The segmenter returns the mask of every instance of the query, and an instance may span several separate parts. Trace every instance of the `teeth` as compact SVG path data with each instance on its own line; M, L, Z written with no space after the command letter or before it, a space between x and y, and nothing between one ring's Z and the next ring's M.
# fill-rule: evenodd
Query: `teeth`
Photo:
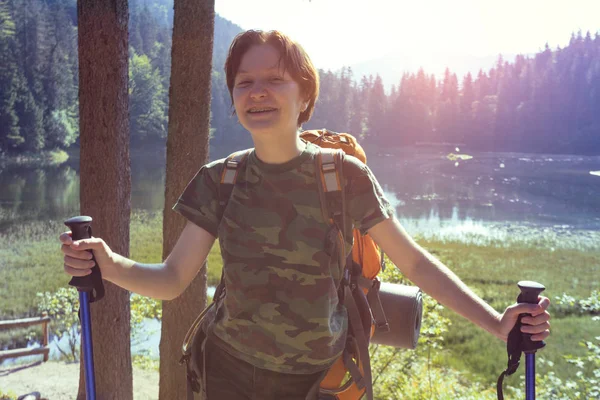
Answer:
M252 108L254 109L250 109L249 112L260 112L276 110L273 108Z

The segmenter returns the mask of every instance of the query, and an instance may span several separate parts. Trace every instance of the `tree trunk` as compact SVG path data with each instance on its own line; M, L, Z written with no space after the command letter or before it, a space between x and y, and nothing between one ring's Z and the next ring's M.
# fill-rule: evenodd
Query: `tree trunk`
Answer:
M172 207L196 172L208 159L208 145L210 117L212 55L214 28L214 0L175 0L173 33L168 136L167 141L165 205L163 219L163 260L170 253L183 229L186 222L184 218L172 211ZM186 331L206 303L206 267L200 272L184 293L175 300L163 302L163 310L160 349L160 367L159 400L186 399L185 366L178 365L181 354L181 347Z
M93 236L103 238L113 251L125 256L129 256L129 234L131 181L129 147L128 102L128 9L127 0L78 0L78 7L80 150L80 188L81 214L92 216ZM131 357L130 350L130 321L129 292L105 281L106 296L96 303L91 303L92 329L95 370L96 393L98 399L129 400L133 398ZM80 368L80 381L77 399L86 399L83 361Z

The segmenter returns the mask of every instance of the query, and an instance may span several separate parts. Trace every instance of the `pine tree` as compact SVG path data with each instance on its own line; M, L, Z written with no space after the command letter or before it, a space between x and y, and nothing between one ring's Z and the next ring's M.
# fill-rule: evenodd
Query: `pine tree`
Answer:
M14 151L24 142L24 138L21 136L19 126L19 119L15 109L15 105L17 98L17 90L20 85L18 79L18 67L15 58L15 24L13 20L7 3L3 2L0 5L0 54L2 58L0 65L0 153L5 152Z
M50 45L49 53L47 58L43 78L44 94L46 101L44 105L44 128L47 147L56 148L67 148L76 141L78 134L78 125L77 94L76 80L73 75L74 65L77 61L74 45L76 32L70 22L65 5L58 2L50 6L48 17L51 21L48 40Z
M43 128L43 110L39 108L35 101L33 94L30 91L28 87L23 80L17 91L17 95L15 103L15 110L19 118L19 129L24 140L19 146L20 150L36 153L45 148L45 140Z
M37 0L24 0L19 2L15 2L14 17L16 22L17 54L18 63L25 76L28 91L32 94L36 104L41 105L45 101L44 97L41 71L45 63L45 59L49 47L48 42L48 23L46 19L47 13L47 9L44 3Z
M78 36L79 52L81 136L80 147L81 215L94 215L94 235L103 238L113 251L125 257L129 256L131 201L131 180L128 121L128 35L126 23L128 14L127 0L78 0ZM94 352L96 395L98 399L133 400L133 389L130 330L130 293L114 284L104 281L106 296L91 307L92 329ZM82 357L80 364L80 379L77 400L86 399L84 361Z
M441 91L439 99L436 123L436 134L434 140L439 142L458 143L462 142L463 134L460 128L459 110L458 87L457 76L446 69L445 76L441 86Z
M140 15L141 9L138 0L129 0L130 11L129 22L129 47L134 49L138 53L143 53L143 41L140 27L141 23Z
M473 121L472 106L475 99L475 93L472 76L469 72L463 80L462 87L462 92L459 98L459 128L463 135L463 142L470 142L472 139L471 133Z
M166 104L164 102L164 89L162 85L158 68L153 70L148 56L144 55L138 55L133 52L129 71L130 127L132 142L137 145L143 143L163 143L166 138L167 126Z
M185 219L170 210L200 165L208 161L210 117L210 109L213 36L215 15L213 0L177 0L175 4L175 17L174 21L171 86L169 90L170 102L165 185L165 201L163 227L163 259L166 259L171 252L186 223ZM206 267L203 267L183 293L174 300L163 302L163 317L161 330L159 400L186 399L186 380L182 368L178 363L181 355L181 344L189 327L206 304Z
M335 122L334 113L335 104L338 97L336 92L337 88L337 80L335 74L331 71L318 70L320 78L320 91L313 115L310 121L305 124L306 129L317 129L328 128L334 130L333 126Z
M351 99L351 90L352 72L351 68L342 67L339 78L336 77L337 82L336 86L338 89L336 92L336 99L334 100L332 120L332 124L329 128L335 131L346 132L349 130L349 125L351 117L350 107Z
M359 86L354 82L351 91L350 113L349 132L358 138L362 137L365 130L365 125L364 121L365 109L364 100Z
M497 106L497 96L488 95L481 100L475 101L473 104L473 120L472 135L473 139L472 143L475 148L483 150L488 150L493 148L493 143L494 137Z
M367 128L366 135L369 139L380 143L382 135L385 135L386 127L385 123L387 114L387 100L384 89L382 78L377 74L370 91L367 112Z
M152 56L152 51L154 47L155 42L157 38L157 25L155 20L150 10L147 5L144 5L141 10L138 17L139 30L141 38L141 49L138 49L138 53L147 55L148 56Z

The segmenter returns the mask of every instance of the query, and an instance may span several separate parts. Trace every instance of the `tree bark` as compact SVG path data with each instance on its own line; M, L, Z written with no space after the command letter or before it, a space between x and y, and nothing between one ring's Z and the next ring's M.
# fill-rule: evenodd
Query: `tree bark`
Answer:
M186 222L184 218L172 211L172 207L196 172L208 159L208 147L210 116L212 55L214 29L214 0L175 0L172 51L172 65L169 98L169 118L166 161L165 204L163 219L163 260L168 256L182 231ZM160 367L159 400L186 399L185 366L179 365L182 344L186 331L206 303L206 269L205 266L182 295L175 300L163 302L163 310L160 349Z
M80 137L80 188L81 215L91 215L93 236L102 237L115 252L125 256L129 256L129 238L131 180L129 148L128 101L128 0L78 0L79 87ZM92 328L97 399L131 400L133 396L130 345L130 321L129 292L104 281L106 291L104 299L91 304ZM83 359L82 355L78 400L86 399Z

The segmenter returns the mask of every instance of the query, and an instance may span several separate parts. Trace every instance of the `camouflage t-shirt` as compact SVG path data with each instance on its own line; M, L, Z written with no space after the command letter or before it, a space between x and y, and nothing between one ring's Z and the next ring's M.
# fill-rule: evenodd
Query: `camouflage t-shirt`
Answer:
M224 166L223 158L203 166L187 187L173 208L189 220L219 238L224 267L225 297L218 319L210 333L220 347L237 357L257 367L284 373L311 373L326 369L338 358L344 348L347 323L346 307L339 303L337 288L343 275L336 256L330 257L325 249L329 227L322 214L316 177L315 157L320 148L308 143L302 154L283 164L267 164L258 159L252 150L240 171L226 208L220 219L218 187ZM354 157L346 156L343 169L346 190L347 238L352 239L351 230L353 225L364 233L376 224L393 215L393 210L369 168Z

